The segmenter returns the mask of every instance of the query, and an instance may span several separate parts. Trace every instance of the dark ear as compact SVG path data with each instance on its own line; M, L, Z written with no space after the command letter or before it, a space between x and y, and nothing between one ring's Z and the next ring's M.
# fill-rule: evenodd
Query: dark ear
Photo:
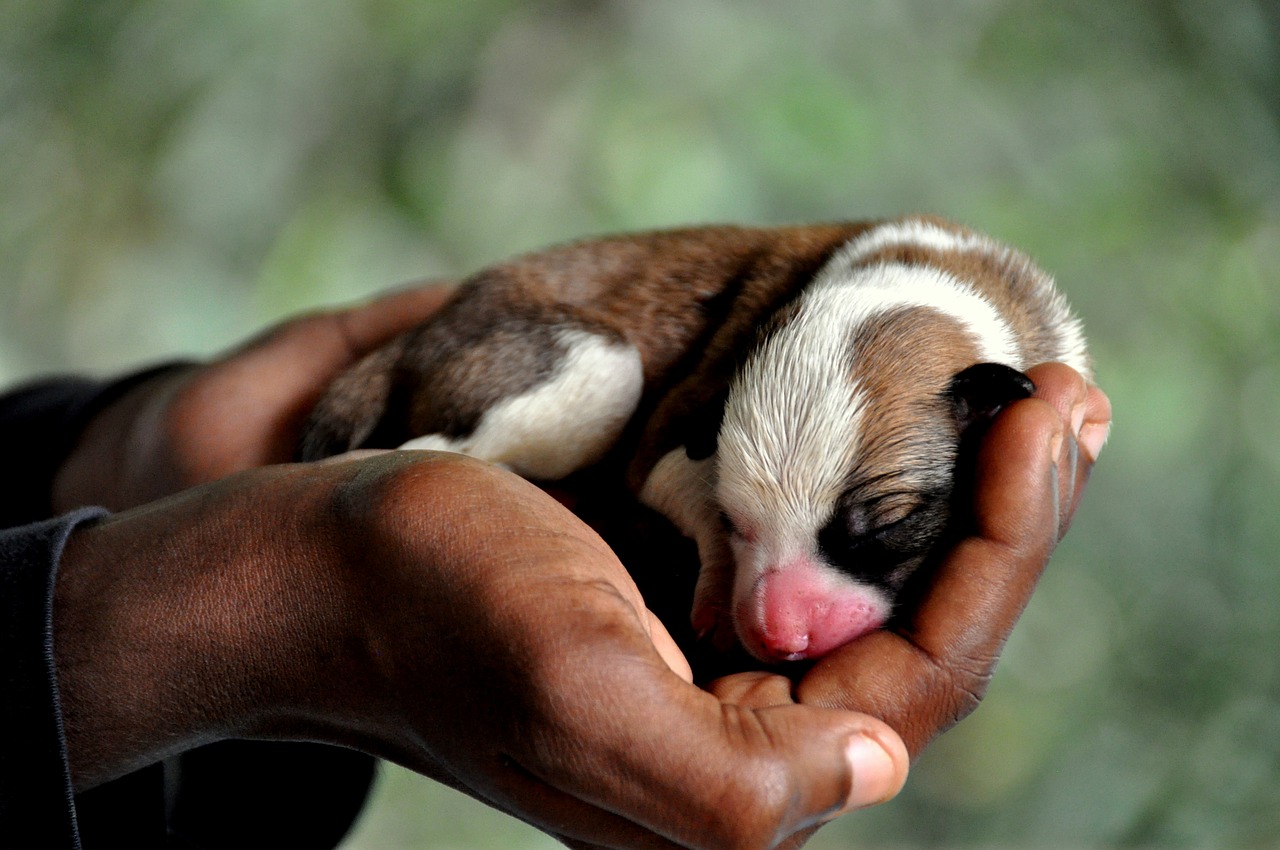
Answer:
M1030 397L1035 389L1033 382L1022 372L999 363L979 363L960 372L953 378L949 391L955 418L959 432L963 434L976 424L985 424L995 417L1003 408L1014 401Z

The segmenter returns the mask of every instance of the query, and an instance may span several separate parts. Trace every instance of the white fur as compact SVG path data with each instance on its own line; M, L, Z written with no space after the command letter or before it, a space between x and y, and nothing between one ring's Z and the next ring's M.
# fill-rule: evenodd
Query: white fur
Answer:
M1054 286L1053 279L1042 271L1025 255L982 234L956 231L918 219L905 219L880 225L851 240L828 262L823 273L838 276L852 274L858 266L865 266L869 258L892 246L924 247L942 252L975 252L986 253L1008 267L1020 270L1032 280L1051 317L1046 323L1058 333L1060 350L1058 358L1089 379L1091 374L1082 325L1072 314L1065 298ZM986 357L990 362L1000 362L1022 370L1034 364L1023 364L995 357ZM974 326L981 339L981 326Z
M811 286L823 306L814 309L825 309L827 305L838 305L842 315L837 320L845 322L844 333L849 334L858 326L879 315L904 308L930 308L953 318L975 338L982 361L1003 363L1014 368L1025 368L1013 330L991 302L955 277L939 269L892 263L853 269L827 266Z
M883 224L856 237L839 250L819 273L814 286L850 284L858 286L857 303L863 319L894 308L915 306L930 307L954 317L976 337L983 360L1023 368L1012 329L992 303L967 284L942 270L930 267L913 267L898 263L867 264L869 258L891 246L921 247L942 252L980 252L1028 268L1033 268L1029 260L985 236L952 231L917 218ZM1041 273L1037 278L1046 291L1052 291L1052 281Z
M848 335L849 323L842 307L850 302L833 291L811 288L801 297L795 317L748 360L729 393L718 441L716 499L738 528L753 537L775 541L810 553L816 545L815 533L829 517L859 450L862 405L859 390L849 382Z
M992 303L961 281L940 269L893 263L858 265L884 245L909 239L947 249L964 248L1003 250L988 240L956 234L916 221L883 226L857 238L835 255L796 301L796 312L791 322L774 333L748 360L729 396L718 442L717 501L740 529L748 531L762 549L752 560L764 563L774 559L817 554L816 532L830 519L859 453L862 440L863 391L853 374L851 346L857 328L878 316L905 308L930 308L953 318L973 337L983 360L1025 369L1013 331ZM737 579L739 590L753 580L745 569Z
M829 268L842 261L849 266L865 264L868 257L872 256L891 246L905 245L922 247L944 252L955 251L984 251L998 256L1010 253L1010 249L983 235L950 230L936 224L917 219L904 219L883 224L865 232L847 243L829 264Z
M928 307L953 317L974 336L984 359L1023 368L1012 331L992 304L943 271L893 264L851 268L843 254L831 262L797 301L797 313L789 324L775 333L747 362L730 395L719 439L717 499L737 524L760 528L772 546L813 554L816 533L830 517L859 451L861 441L862 391L852 375L850 347L856 328L877 316L901 308Z
M421 436L402 444L401 449L427 449L457 452L504 465L523 476L543 480L557 480L599 459L614 443L637 405L644 381L640 353L630 345L578 330L562 330L557 337L567 350L553 377L523 394L508 398L488 409L471 435L455 439L439 434Z

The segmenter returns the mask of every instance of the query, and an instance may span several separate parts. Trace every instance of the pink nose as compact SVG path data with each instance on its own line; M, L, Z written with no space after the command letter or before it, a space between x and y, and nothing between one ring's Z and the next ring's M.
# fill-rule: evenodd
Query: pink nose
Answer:
M882 593L808 559L798 559L766 571L757 583L751 598L739 601L737 621L740 634L747 648L763 660L786 661L820 657L868 632L881 627L888 617L889 606Z

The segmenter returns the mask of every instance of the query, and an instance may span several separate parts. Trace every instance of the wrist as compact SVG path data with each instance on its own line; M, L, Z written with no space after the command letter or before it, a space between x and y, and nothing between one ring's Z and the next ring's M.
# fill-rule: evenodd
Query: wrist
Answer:
M66 544L54 592L54 652L70 764L76 788L86 788L198 745L231 736L331 740L347 706L340 704L357 684L342 679L359 671L362 646L339 574L333 528L326 529L325 488L316 488L301 470L284 468L239 475L225 483L199 488L78 530Z
M186 710L165 699L166 690L190 691L160 668L158 647L153 644L158 623L157 602L144 582L131 585L129 575L137 559L128 564L113 563L114 531L109 521L77 530L68 540L59 564L53 599L53 652L64 731L74 787L81 791L135 770L183 748L184 726L175 721ZM177 662L176 644L170 647L171 662Z

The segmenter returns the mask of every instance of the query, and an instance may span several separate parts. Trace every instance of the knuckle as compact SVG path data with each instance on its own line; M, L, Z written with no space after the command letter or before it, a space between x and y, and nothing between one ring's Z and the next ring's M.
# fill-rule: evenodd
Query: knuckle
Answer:
M430 530L426 518L434 515L431 500L430 469L420 469L426 465L414 458L403 457L395 452L351 463L336 465L326 470L323 474L337 476L329 490L327 512L338 527L359 530L355 538L392 542L399 540L405 548L421 541L417 538Z

